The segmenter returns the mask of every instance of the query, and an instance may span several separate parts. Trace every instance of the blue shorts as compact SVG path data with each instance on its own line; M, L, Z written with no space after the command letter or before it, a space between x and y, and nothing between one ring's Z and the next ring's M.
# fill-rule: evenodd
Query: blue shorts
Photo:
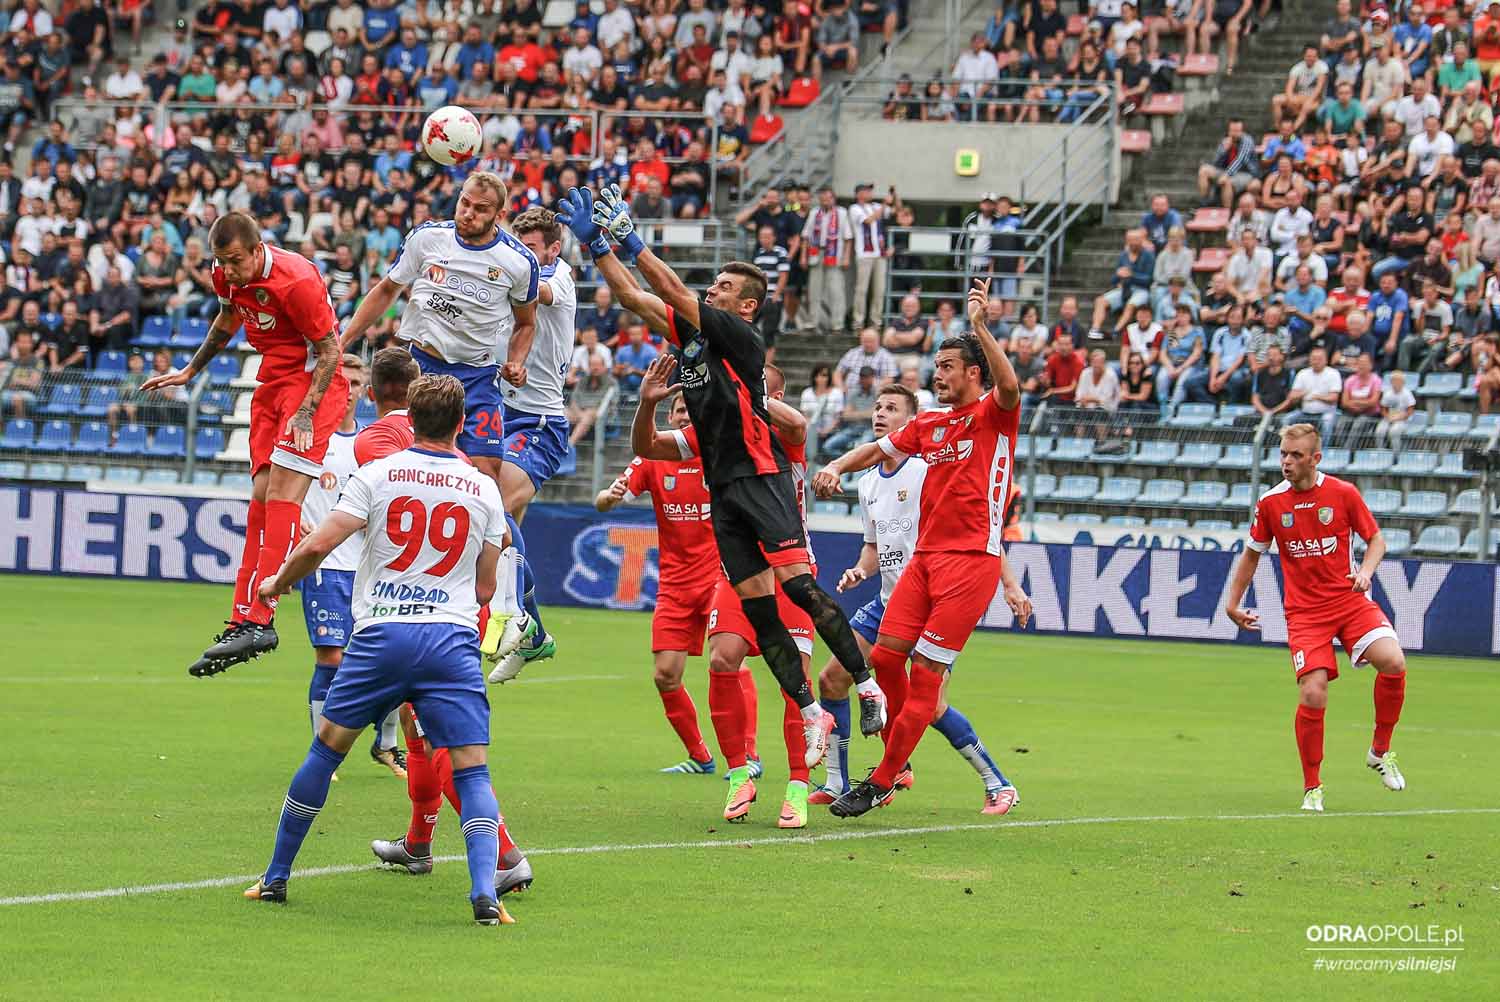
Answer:
M884 614L884 604L878 595L861 607L850 620L850 625L855 633L873 645L877 643L879 632L880 624Z
M423 374L452 375L462 383L465 393L465 419L463 429L457 437L457 447L467 455L500 458L504 453L504 426L502 418L502 395L497 383L498 369L494 365L479 366L449 363L413 346L410 351Z
M505 406L503 410L504 426L504 461L520 468L529 476L535 489L539 490L557 471L570 450L569 439L570 425L565 416L534 415Z
M308 637L314 647L346 647L353 627L352 605L352 590L355 571L318 570L303 580L300 585L302 604Z
M357 730L378 722L404 702L411 702L422 723L422 729L434 748L489 744L489 707L476 630L447 623L377 623L361 630L351 638L327 696L322 715L336 725Z

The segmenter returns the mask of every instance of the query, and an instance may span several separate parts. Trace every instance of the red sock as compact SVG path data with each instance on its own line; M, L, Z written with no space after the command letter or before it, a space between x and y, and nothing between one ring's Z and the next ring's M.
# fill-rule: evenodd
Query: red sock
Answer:
M480 607L478 622L478 627L479 639L482 644L484 640L490 616L490 606L486 604Z
M430 757L443 795L448 801L455 813L461 816L461 802L453 782L452 776L453 770L450 756L447 749L439 748L432 751Z
M501 811L498 818L499 857L503 858L507 854L518 847L509 834L507 824Z
M406 845L430 845L442 802L442 789L440 781L431 761L424 740L413 742L409 740L407 751L407 779L408 793L412 806L411 818L406 838Z
M278 500L266 502L265 525L263 543L259 551L256 575L257 584L270 579L278 572L296 542L301 513L300 504ZM256 597L253 601L246 617L249 621L264 625L270 623L274 615L275 598L269 604Z
M900 714L892 725L883 757L872 778L876 782L887 787L893 786L895 776L908 760L932 720L940 695L942 679L941 673L921 668L913 669L910 681L910 689Z
M1406 674L1405 670L1395 674L1377 673L1374 684L1375 723L1371 749L1378 755L1383 755L1389 750L1392 733L1399 720L1404 701Z
M266 515L265 502L251 500L248 507L245 537L240 564L236 576L231 617L232 622L241 622L248 616L253 598Z
M671 692L659 692L667 719L679 737L690 757L697 762L706 762L712 757L703 740L699 726L695 706L686 688L679 688Z
M810 772L806 765L806 743L801 712L796 703L783 692L784 705L783 730L787 754L790 781L809 782Z
M747 669L741 669L738 676L744 694L745 712L745 720L744 725L747 757L759 759L757 744L758 720L758 693L752 672Z
M721 753L729 770L746 765L745 712L745 698L739 675L735 673L709 671L709 700L711 721Z
M903 708L908 694L907 656L877 644L871 651L869 662L874 672L876 680L887 700L887 727L881 732L883 741L889 741L891 727Z
M1303 771L1305 789L1311 789L1320 785L1320 767L1323 757L1325 708L1314 708L1299 704L1296 714L1294 728Z

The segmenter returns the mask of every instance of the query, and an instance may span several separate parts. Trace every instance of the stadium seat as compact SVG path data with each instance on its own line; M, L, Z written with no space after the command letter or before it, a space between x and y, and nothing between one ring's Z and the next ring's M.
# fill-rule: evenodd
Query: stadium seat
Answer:
M1427 411L1423 410L1419 410L1414 412L1408 420L1406 428L1406 436L1409 437L1416 435L1424 431L1428 425L1430 417Z
M1177 408L1176 412L1168 419L1167 424L1172 427L1189 428L1197 428L1208 427L1215 418L1215 408L1213 404L1193 403L1182 403Z
M225 439L223 431L217 428L199 428L196 433L194 443L194 457L200 460L212 460L225 448Z
M245 352L251 350L249 345L247 336L243 327L239 327L231 338L227 346L228 351L239 353Z
M185 369L190 363L194 356L194 352L184 351L177 351L172 354L171 362L173 367L179 369Z
M1450 525L1430 525L1423 529L1412 547L1414 553L1433 556L1452 556L1457 554L1461 545L1460 533L1457 527Z
M1148 480L1137 502L1144 504L1165 505L1178 503L1187 489L1181 480L1166 478Z
M1216 465L1221 469L1246 470L1250 468L1253 458L1253 446L1245 444L1232 444L1225 447L1223 455Z
M1458 373L1443 373L1431 372L1426 375L1420 387L1416 390L1415 395L1420 399L1441 399L1450 398L1457 395L1462 388L1462 375Z
M9 450L28 450L34 446L36 437L36 427L34 421L27 419L11 419L6 422L3 430L0 434L0 449Z
M1500 414L1482 414L1477 416L1474 424L1468 433L1468 438L1478 440L1487 440L1500 432Z
M1231 216L1231 210L1220 207L1198 208L1186 225L1187 232L1210 234L1226 232Z
M813 512L818 514L839 515L846 515L850 512L848 506L845 502L824 500L814 502L813 508Z
M1080 461L1088 458L1092 452L1093 446L1092 440L1083 438L1071 437L1066 437L1058 439L1047 458L1063 461Z
M26 477L26 464L20 461L8 460L0 463L0 481L21 480Z
M88 374L89 379L96 382L114 383L123 379L127 373L127 356L124 352L116 351L103 351L96 358L94 367Z
M72 442L72 430L70 425L66 422L58 420L43 422L35 448L40 451L57 452L66 452L71 450Z
M200 346L207 336L210 325L208 320L201 318L190 317L185 319L178 334L187 339L187 347L194 349ZM239 338L240 342L244 344L245 338L243 327L236 332L235 337ZM235 346L235 339L231 338L230 347Z
M1227 247L1214 246L1204 248L1200 250L1193 264L1192 270L1196 273L1203 274L1214 274L1224 269L1230 257L1230 253Z
M113 386L93 386L89 390L85 403L77 412L82 417L105 417L110 405L118 402L119 397L118 390Z
M108 452L110 447L110 430L104 422L98 421L91 421L83 423L80 427L77 438L72 447L72 451L77 454L98 454Z
M1154 440L1141 442L1134 458L1134 463L1149 465L1172 465L1176 460L1179 450L1178 443L1171 441Z
M1048 523L1058 523L1062 519L1058 512L1044 511L1034 512L1033 521L1037 523L1047 522Z
M165 316L150 316L143 320L141 333L134 341L135 345L140 348L152 349L169 345L171 341L173 332L170 318Z
M1132 515L1112 515L1105 519L1105 524L1111 526L1125 528L1142 528L1146 526L1147 521L1144 517Z
M1396 511L1397 515L1426 518L1441 515L1447 511L1448 503L1446 494L1436 491L1413 491L1408 494L1405 503Z
M1152 147L1152 138L1149 130L1127 129L1121 131L1119 135L1119 149L1122 154L1142 154L1149 153Z
M253 394L248 392L235 395L232 410L220 419L225 426L249 427Z
M1234 524L1228 520L1210 519L1194 521L1191 526L1195 531L1206 532L1234 532Z
M1141 490L1142 482L1140 478L1130 477L1111 477L1105 479L1095 499L1101 503L1128 504L1135 501Z
M1037 457L1046 458L1053 448L1054 442L1052 436L1029 436L1029 448L1033 451L1029 452L1018 443L1015 454L1020 457L1036 456Z
M749 140L752 144L759 145L769 142L782 132L785 122L782 116L772 114L767 116L757 114L753 120L749 130Z
M378 412L374 402L365 396L357 402L355 415L356 423L362 428L375 422L378 418Z
M1391 470L1392 474L1404 476L1424 476L1432 474L1437 469L1438 457L1436 453L1428 451L1405 451L1397 459Z
M1471 488L1461 491L1455 498L1452 509L1455 514L1475 516L1479 514L1482 502L1481 491L1477 488ZM1493 502L1493 513L1500 514L1500 494L1497 494Z
M155 457L180 458L185 457L186 443L186 431L184 427L176 425L168 425L157 428L145 450L146 455Z
M139 468L131 466L111 466L105 470L104 482L109 483L127 485L140 484L142 477L142 472Z
M1191 484L1179 503L1190 506L1199 507L1210 507L1222 504L1227 497L1229 488L1227 484L1217 481L1196 481Z
M35 480L61 482L65 479L65 465L59 462L46 461L32 463L28 471L28 478Z
M1251 484L1240 482L1232 485L1225 501L1225 506L1248 509L1252 503Z
M1039 499L1049 498L1055 490L1057 485L1057 478L1054 474L1038 473L1030 485L1024 475L1020 482L1023 490L1029 490L1034 498Z
M248 464L250 459L249 442L249 429L239 428L232 432L225 447L215 458L218 462L234 462Z
M1072 475L1063 477L1051 495L1051 501L1093 501L1099 492L1100 482L1098 477L1089 475Z
M222 390L212 390L204 393L200 398L198 408L198 419L200 424L217 424L228 414L233 410L235 398L233 394Z
M81 412L82 388L75 384L65 383L54 386L45 404L38 409L38 413L45 416L74 416Z
M1148 528L1161 531L1174 531L1186 529L1190 526L1186 519L1175 517L1152 518L1148 523Z
M220 487L242 496L249 497L253 484L249 474L236 472L223 474L220 481Z
M1185 95L1180 92L1152 92L1145 102L1140 107L1140 113L1149 116L1175 117L1185 114Z
M148 434L145 426L137 424L124 425L119 430L114 445L110 451L116 455L127 456L139 455L145 451L148 443Z
M77 463L67 464L64 473L64 479L70 482L84 483L103 478L103 467L97 464Z
M1354 458L1345 469L1348 474L1375 474L1388 472L1394 460L1394 456L1390 449L1366 449L1360 451L1359 455Z
M1233 427L1238 420L1252 416L1255 412L1252 406L1244 404L1225 404L1220 407L1218 416L1213 422L1214 427Z
M195 340L184 324L184 329L173 332L169 341L168 347L179 350L192 350L199 346L201 338Z
M1064 515L1061 521L1064 524L1070 525L1095 526L1103 524L1103 517L1097 513L1089 512L1075 512Z
M1213 53L1202 53L1184 56L1177 72L1179 76L1188 77L1214 77L1219 73L1220 63L1218 55Z
M1440 454L1438 467L1433 471L1433 475L1446 478L1470 479L1476 475L1475 471L1465 470L1463 463L1463 454L1459 450Z
M778 100L777 104L782 107L797 108L805 107L817 100L821 92L821 88L819 82L809 77L795 78L789 83L786 94Z
M1500 528L1490 528L1490 544L1481 555L1480 550L1480 530L1476 527L1467 533L1458 551L1462 555L1473 557L1483 557L1487 559L1495 554L1497 547L1500 547Z
M1441 439L1454 439L1466 436L1473 425L1474 415L1467 412L1444 411L1439 413L1423 432L1426 437Z
M254 389L257 384L257 377L261 361L261 355L253 354L246 357L243 362L239 377L232 381L231 386L242 389Z
M195 469L191 482L194 486L209 487L217 487L219 484L219 473L213 470L205 469Z
M1193 442L1183 445L1177 461L1182 466L1216 466L1222 455L1222 446L1214 443Z
M141 484L163 486L180 484L180 475L178 471L170 468L152 468L145 471L141 479Z
M240 363L234 355L220 354L210 361L207 371L212 385L218 386L231 384L237 377L240 371Z
M1390 489L1375 489L1364 492L1363 496L1367 506L1374 515L1388 515L1396 513L1402 503L1402 498L1399 491Z
M1323 453L1323 459L1319 464L1319 470L1336 475L1346 469L1352 458L1351 450L1347 448L1324 448Z
M1405 528L1382 528L1382 534L1387 544L1387 555L1392 556L1400 556L1410 551L1411 541L1411 532Z

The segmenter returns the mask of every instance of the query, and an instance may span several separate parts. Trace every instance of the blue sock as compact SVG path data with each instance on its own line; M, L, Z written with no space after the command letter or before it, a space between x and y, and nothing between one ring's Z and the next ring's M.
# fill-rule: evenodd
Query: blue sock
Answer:
M539 647L545 638L545 632L535 599L535 584L530 564L526 557L526 547L520 527L508 513L506 518L514 546L521 556L517 593L520 597L523 610L537 623L538 627L532 647Z
M949 706L945 713L932 726L948 740L953 747L975 770L984 782L987 792L1010 784L981 742L968 719L954 707Z
M307 833L326 801L332 775L344 759L344 755L334 751L314 737L306 758L293 777L286 796L277 831L272 860L263 877L266 882L289 878L293 862Z
M820 701L823 708L834 717L835 722L834 735L836 739L834 753L826 762L826 784L828 788L837 792L844 792L849 788L848 773L848 750L851 733L850 700L846 697L838 700L824 699Z
M453 784L462 804L461 825L466 845L467 862L471 878L471 901L481 896L494 898L495 874L499 858L498 821L499 811L486 764L453 772Z

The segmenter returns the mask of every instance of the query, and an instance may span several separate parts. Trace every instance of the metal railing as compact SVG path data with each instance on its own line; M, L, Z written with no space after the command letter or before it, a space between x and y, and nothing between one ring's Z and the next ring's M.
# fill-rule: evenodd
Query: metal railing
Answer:
M964 227L888 227L887 239L895 250L888 266L883 301L887 318L898 315L900 300L917 286L923 298L935 296L961 300L974 277L992 277L991 294L1008 300L1044 304L1051 284L1053 255L1036 251L1046 246L1051 235L1040 230L979 231L972 216ZM977 248L975 238L982 231L993 240L1001 236L1014 246Z
M614 416L615 406L619 393L617 385L611 385L607 390L599 405L597 416L592 430L593 446L593 454L591 458L591 491L596 495L605 485L606 444L608 435L608 428Z

